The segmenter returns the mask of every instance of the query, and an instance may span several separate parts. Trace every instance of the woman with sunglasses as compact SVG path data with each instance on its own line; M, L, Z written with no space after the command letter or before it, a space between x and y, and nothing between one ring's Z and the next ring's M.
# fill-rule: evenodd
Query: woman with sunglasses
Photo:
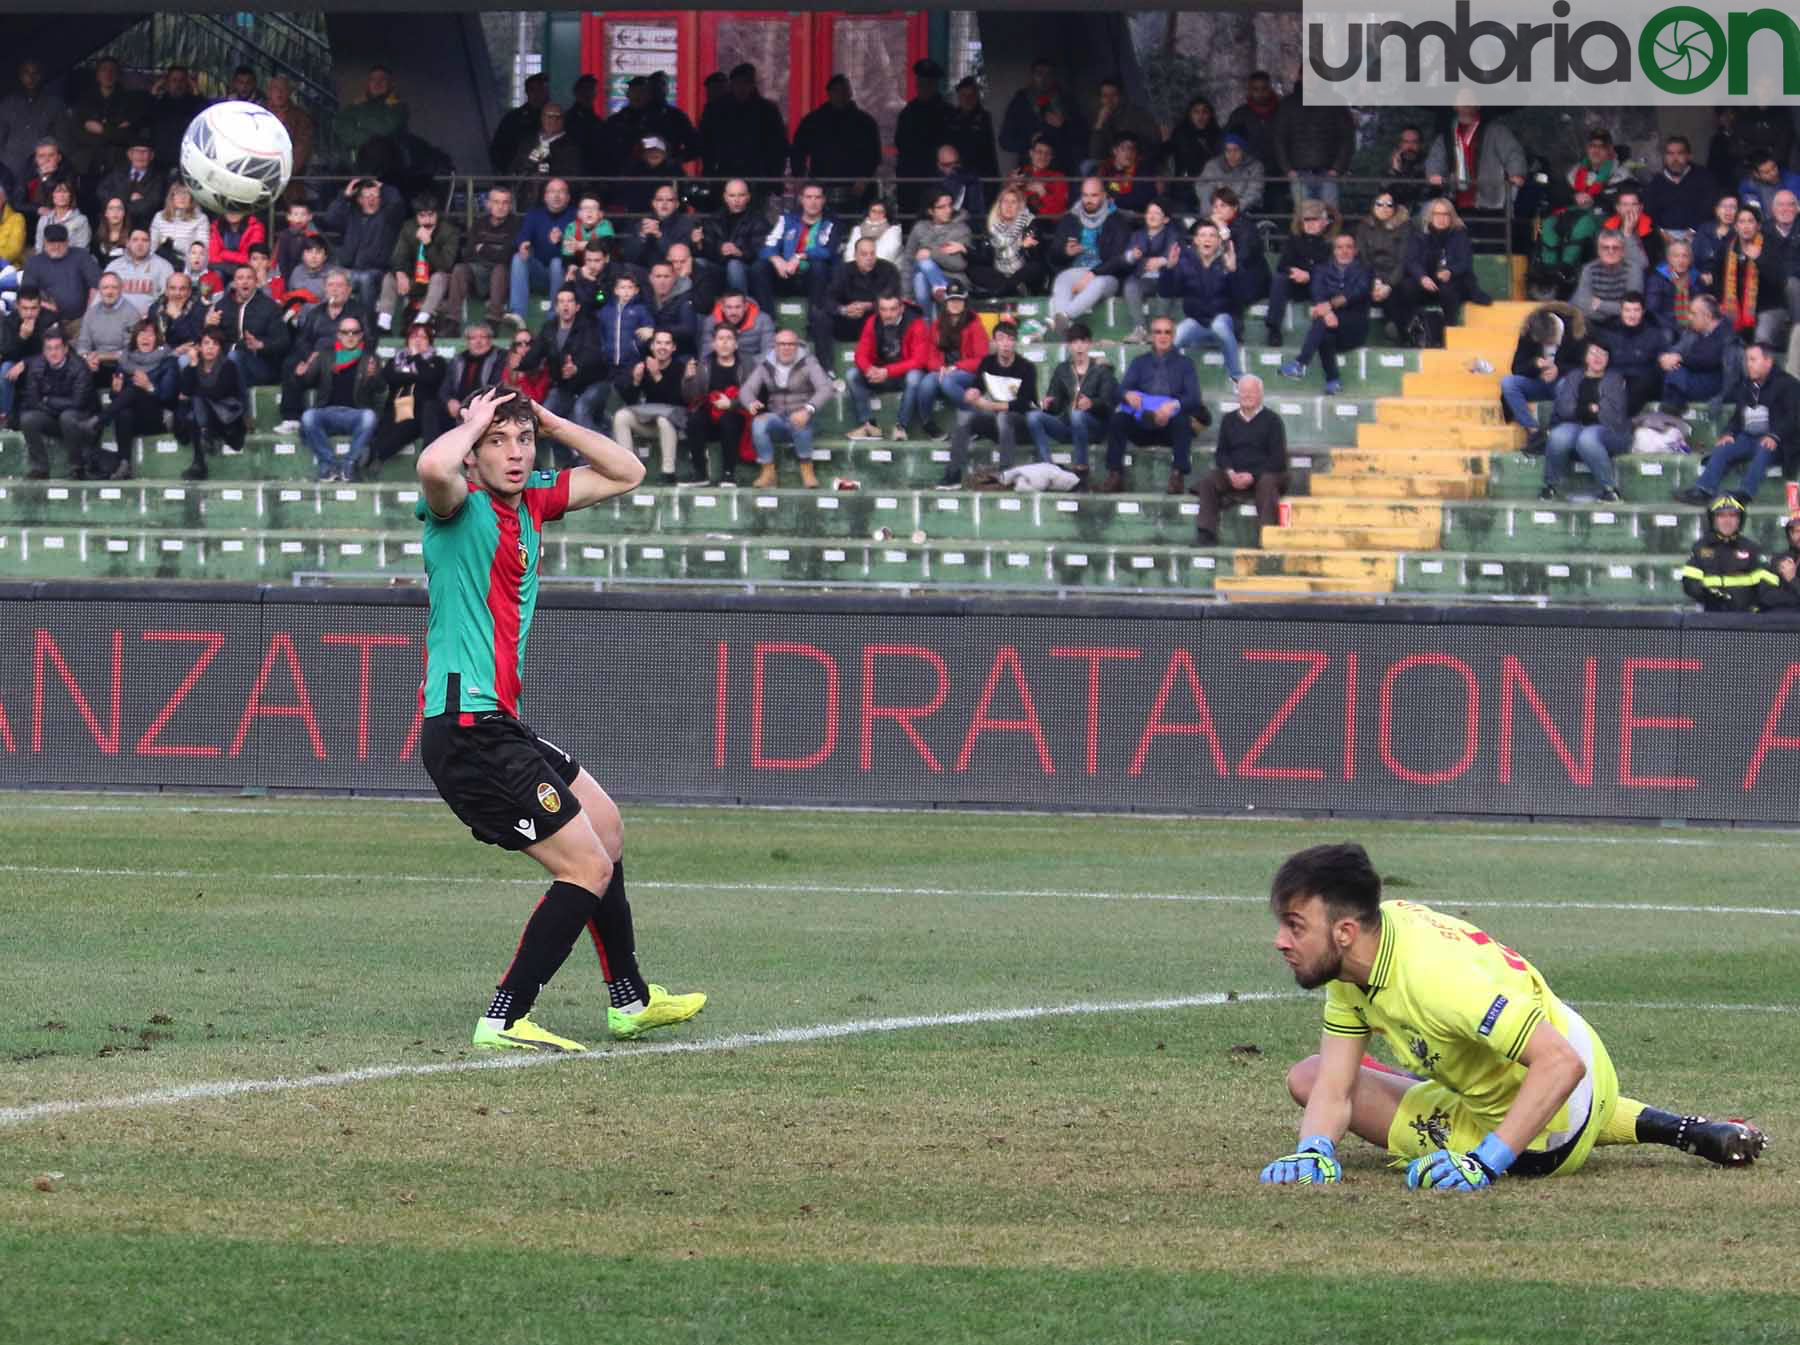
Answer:
M1410 213L1391 189L1378 192L1368 216L1356 225L1355 236L1357 256L1369 269L1374 279L1372 298L1376 304L1385 303L1397 282L1404 264L1409 233Z

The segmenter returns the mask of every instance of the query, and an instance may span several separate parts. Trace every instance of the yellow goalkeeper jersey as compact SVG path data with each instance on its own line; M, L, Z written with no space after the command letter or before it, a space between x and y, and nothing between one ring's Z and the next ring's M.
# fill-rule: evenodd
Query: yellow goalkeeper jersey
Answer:
M1380 944L1367 988L1341 981L1330 982L1324 1013L1324 1031L1335 1035L1364 1038L1376 1032L1387 1037L1403 1066L1454 1091L1478 1114L1497 1124L1515 1099L1527 1071L1518 1059L1539 1024L1547 1020L1567 1036L1571 1015L1529 961L1469 923L1409 901L1384 901Z

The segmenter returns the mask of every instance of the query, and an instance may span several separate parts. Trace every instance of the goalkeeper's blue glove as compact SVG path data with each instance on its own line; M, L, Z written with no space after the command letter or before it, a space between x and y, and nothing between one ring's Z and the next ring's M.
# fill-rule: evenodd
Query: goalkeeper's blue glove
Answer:
M1335 1157L1335 1146L1329 1138L1321 1135L1308 1137L1301 1141L1296 1152L1279 1159L1265 1167L1260 1175L1260 1181L1265 1184L1335 1184L1342 1180L1342 1169Z
M1517 1155L1495 1134L1490 1134L1472 1151L1467 1154L1444 1148L1412 1161L1407 1172L1407 1185L1411 1188L1428 1188L1436 1190L1476 1190L1491 1186L1516 1160Z

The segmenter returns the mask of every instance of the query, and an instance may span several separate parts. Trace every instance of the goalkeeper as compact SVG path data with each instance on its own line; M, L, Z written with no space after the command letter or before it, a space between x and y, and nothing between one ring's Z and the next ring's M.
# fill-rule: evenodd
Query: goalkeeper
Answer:
M1303 1111L1298 1150L1262 1170L1263 1183L1308 1184L1342 1180L1335 1147L1348 1130L1395 1155L1411 1188L1470 1190L1490 1186L1502 1177L1563 1175L1580 1169L1596 1145L1666 1144L1724 1166L1749 1166L1767 1147L1764 1134L1750 1123L1671 1114L1621 1096L1613 1064L1596 1032L1555 996L1532 964L1472 925L1413 902L1381 900L1381 880L1360 844L1318 846L1287 858L1273 880L1270 902L1279 926L1275 945L1304 989L1328 986L1320 1051L1289 1070L1287 1087ZM1365 1045L1375 1032L1385 1035L1410 1066L1410 1074L1365 1062Z

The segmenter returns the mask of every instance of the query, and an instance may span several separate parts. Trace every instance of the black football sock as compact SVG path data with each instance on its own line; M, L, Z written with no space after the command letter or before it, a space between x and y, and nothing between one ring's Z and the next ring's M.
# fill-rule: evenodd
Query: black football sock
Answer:
M611 1007L632 1012L640 1010L648 1003L649 992L637 965L631 913L625 894L622 858L614 863L612 878L605 892L590 909L588 928L599 955Z
M1650 1143L1679 1147L1691 1118L1685 1118L1647 1105L1636 1119L1636 1132L1639 1143Z
M552 884L528 921L511 964L503 977L488 1016L505 1018L508 1025L529 1013L542 986L550 981L569 955L596 900L592 892L576 884L559 881Z

